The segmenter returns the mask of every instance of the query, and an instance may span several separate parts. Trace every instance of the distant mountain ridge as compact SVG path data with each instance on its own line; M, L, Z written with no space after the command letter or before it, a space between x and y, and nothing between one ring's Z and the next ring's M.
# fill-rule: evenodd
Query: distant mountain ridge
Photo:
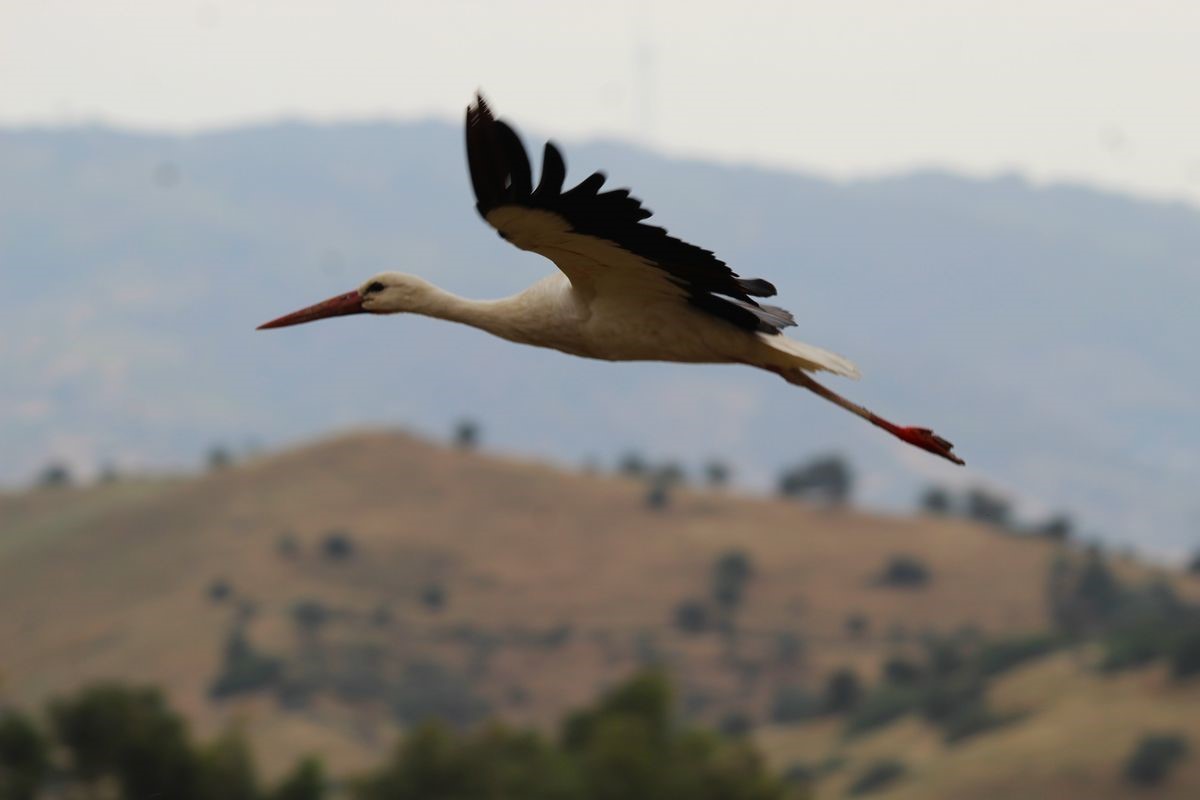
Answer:
M958 472L896 445L852 418L770 377L734 368L598 364L511 346L473 331L427 320L346 320L270 334L252 332L259 322L340 291L383 269L411 270L462 294L483 297L511 293L554 267L501 243L474 215L458 128L429 123L282 124L184 137L132 134L100 129L0 132L0 409L4 422L0 481L24 482L51 456L78 463L158 464L194 461L211 443L279 442L369 420L445 430L460 416L476 417L495 446L575 462L591 455L609 461L628 447L693 463L714 454L729 459L751 485L766 486L779 467L822 451L841 450L858 466L861 498L876 505L907 505L923 481L986 481L1023 499L1031 516L1062 507L1080 515L1086 530L1169 555L1190 550L1200 527L1200 376L1190 369L1200 328L1194 309L1200 290L1200 214L1185 205L1142 201L1076 187L1035 187L1016 177L976 180L931 173L841 184L796 174L677 160L618 144L565 145L570 180L602 168L614 186L630 186L671 232L714 250L742 274L768 277L800 322L795 336L851 357L865 372L862 384L841 386L850 396L905 423L934 425L956 443L971 471Z

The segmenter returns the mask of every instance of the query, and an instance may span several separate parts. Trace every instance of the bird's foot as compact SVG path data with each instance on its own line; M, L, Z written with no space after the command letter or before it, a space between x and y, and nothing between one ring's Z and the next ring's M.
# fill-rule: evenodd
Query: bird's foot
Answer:
M937 435L931 429L915 427L896 427L890 431L899 438L910 444L946 459L958 465L964 465L965 461L952 452L953 446L951 442Z

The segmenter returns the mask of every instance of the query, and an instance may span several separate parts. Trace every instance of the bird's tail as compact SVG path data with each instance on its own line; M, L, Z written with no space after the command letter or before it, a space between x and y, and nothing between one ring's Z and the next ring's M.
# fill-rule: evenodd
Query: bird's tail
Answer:
M794 340L780 334L759 334L759 339L773 351L772 366L785 370L792 368L811 372L824 371L857 380L861 375L856 366L846 358L818 347Z

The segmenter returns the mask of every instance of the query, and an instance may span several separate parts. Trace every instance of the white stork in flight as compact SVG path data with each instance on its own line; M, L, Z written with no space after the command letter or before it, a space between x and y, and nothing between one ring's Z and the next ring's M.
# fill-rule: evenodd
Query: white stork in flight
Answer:
M789 311L755 301L777 293L767 280L741 278L713 253L670 236L663 228L644 223L652 213L625 189L601 191L606 176L597 171L572 188L564 190L565 159L553 142L545 145L541 178L535 188L526 151L512 127L495 118L481 95L466 111L466 153L478 212L507 242L550 259L560 270L510 298L482 301L462 299L412 275L393 272L378 273L356 289L264 324L259 329L283 327L339 315L415 313L470 325L516 343L552 348L576 356L614 361L653 361L744 364L767 370L836 404L910 444L958 464L965 463L952 452L952 444L926 428L897 426L817 383L809 374L824 371L852 378L860 376L854 364L836 354L785 337L781 329L796 324Z

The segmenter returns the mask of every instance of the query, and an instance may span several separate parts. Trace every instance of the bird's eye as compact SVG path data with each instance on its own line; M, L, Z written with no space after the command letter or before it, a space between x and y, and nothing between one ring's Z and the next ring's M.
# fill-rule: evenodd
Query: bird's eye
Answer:
M369 294L383 291L384 286L380 281L375 281L366 286L365 293Z

